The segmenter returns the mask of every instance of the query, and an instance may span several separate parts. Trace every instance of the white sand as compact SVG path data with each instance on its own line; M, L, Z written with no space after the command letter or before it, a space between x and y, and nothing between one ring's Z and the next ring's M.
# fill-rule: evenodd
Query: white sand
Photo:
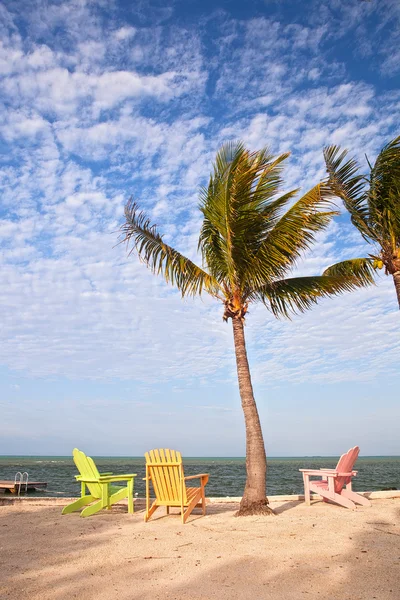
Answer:
M142 508L130 517L123 505L85 519L79 518L79 513L61 516L61 506L39 506L26 503L0 507L0 599L25 597L34 600L96 600L219 599L258 599L381 600L400 600L400 498L372 501L372 507L352 511L316 500L310 508L299 502L282 502L272 504L279 516L266 518L257 517L233 518L235 504L209 504L206 518L194 513L186 525L182 525L178 514L166 516L160 508L149 523L144 524Z

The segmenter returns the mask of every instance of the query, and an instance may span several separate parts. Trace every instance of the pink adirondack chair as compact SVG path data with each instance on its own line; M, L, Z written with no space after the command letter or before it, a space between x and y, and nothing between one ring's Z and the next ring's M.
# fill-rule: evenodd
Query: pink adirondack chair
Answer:
M310 492L314 492L322 496L324 501L331 501L348 508L352 509L356 508L355 504L370 506L369 500L353 491L351 481L353 476L357 476L357 471L353 471L353 467L359 454L359 447L355 446L345 454L341 456L335 469L322 469L316 470L304 469L300 469L303 475L305 497L305 501L308 506L310 505ZM320 480L310 480L312 476L317 476L321 478Z

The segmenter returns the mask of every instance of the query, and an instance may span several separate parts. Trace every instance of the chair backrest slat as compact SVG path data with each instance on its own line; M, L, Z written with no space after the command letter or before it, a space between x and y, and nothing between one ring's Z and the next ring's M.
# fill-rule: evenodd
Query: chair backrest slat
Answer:
M183 479L184 476L183 469L182 459L180 453L173 450L166 449L166 456L167 460L178 465L179 468L170 468L170 475L171 487L176 498L180 498L181 494L181 478ZM185 496L186 494L186 488L184 485L185 489ZM186 501L186 496L183 500Z
M166 486L164 474L163 469L162 462L158 449L153 451L155 458L155 462L160 466L153 467L153 471L156 478L159 494L162 499L167 500L168 498L168 491Z
M176 496L174 493L174 488L172 484L173 482L172 471L171 467L164 466L162 469L163 476L165 484L166 493L166 497L168 498ZM166 458L166 454L163 449L159 450L161 462L164 464L168 463L168 459Z
M94 479L99 479L99 473L97 468L92 458L87 456L81 451L80 452L76 447L73 451L73 459L76 466L80 474L83 478ZM87 486L91 495L95 498L101 498L101 486L97 483L86 483Z
M339 460L336 467L336 471L345 473L349 473L352 471L360 450L358 446L353 447L347 453L342 455ZM340 493L344 486L351 481L351 476L346 477L339 477L335 478L335 492Z
M146 463L146 470L151 479L156 497L161 501L168 502L181 502L179 501L187 502L186 487L184 484L184 474L181 454L176 451L168 449L155 449L145 453ZM183 498L181 498L182 493L183 488Z

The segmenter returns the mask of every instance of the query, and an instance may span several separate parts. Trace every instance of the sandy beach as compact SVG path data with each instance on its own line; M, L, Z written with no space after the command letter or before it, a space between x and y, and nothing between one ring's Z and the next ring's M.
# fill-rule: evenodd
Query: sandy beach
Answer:
M206 518L197 511L183 527L178 514L166 516L161 508L148 524L143 522L143 504L139 501L134 515L128 515L125 506L119 505L86 519L79 518L79 513L61 516L62 505L23 503L0 506L1 549L0 568L0 598L26 597L35 600L100 599L145 600L156 599L187 600L261 598L278 600L292 598L328 600L398 600L400 596L400 498L373 500L371 508L358 508L355 512L316 500L309 508L299 501L272 502L278 516L266 518L256 517L234 518L235 503L213 503L208 506Z

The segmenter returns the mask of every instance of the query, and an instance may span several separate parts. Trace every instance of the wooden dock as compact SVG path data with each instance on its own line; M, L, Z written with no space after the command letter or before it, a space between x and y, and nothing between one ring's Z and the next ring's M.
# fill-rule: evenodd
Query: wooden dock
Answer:
M21 485L18 481L16 482L12 480L0 480L0 490L11 492L13 494L18 494L19 489L20 487L20 494L27 492L31 492L37 490L42 490L47 488L47 482L40 482L28 481L27 485L24 481Z

